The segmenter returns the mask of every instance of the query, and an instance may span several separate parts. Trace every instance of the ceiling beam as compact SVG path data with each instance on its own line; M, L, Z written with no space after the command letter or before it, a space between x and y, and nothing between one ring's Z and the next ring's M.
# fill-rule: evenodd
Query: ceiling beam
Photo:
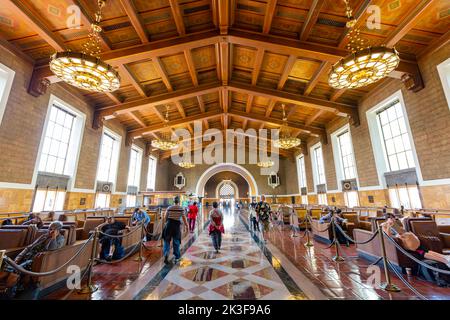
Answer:
M192 56L191 51L187 49L188 50L184 50L184 54L187 64L190 75L194 86L198 86L199 83L198 82L197 73L194 62Z
M264 56L264 52L265 52L264 48L260 47L255 54L256 55L254 64L253 68L252 77L252 85L256 85L258 79Z
M422 58L424 56L429 55L434 53L443 47L447 45L450 41L450 30L444 34L440 37L431 42L429 45L421 50L417 56L418 58Z
M320 13L320 11L322 7L325 2L325 0L314 0L310 7L310 9L306 18L306 19L303 24L302 30L300 34L300 40L305 42L308 38L310 34L312 29L316 23Z
M205 104L204 103L203 98L199 95L198 94L197 99L199 104L199 108L202 113L206 112Z
M63 39L57 34L54 34L46 24L38 19L39 13L35 10L25 5L22 1L16 0L4 0L1 5L4 6L12 11L16 17L22 20L35 32L56 51L66 51L66 46Z
M227 88L222 88L221 91L221 104L223 112L226 113L228 112L229 104L229 92Z
M254 152L259 153L260 147L258 144L256 148L252 147L247 143L244 144L240 143L233 139L233 143L226 143L224 140L222 143L222 147L224 149L224 155L225 153L227 147L232 145L234 147L245 147L245 149ZM220 142L216 142L214 141L203 141L201 145L192 143L190 145L189 152L193 152L197 150L202 150L208 146L216 146L221 144ZM287 158L293 158L293 152L288 150L278 149L277 151L273 150L274 153ZM172 155L172 151L165 151L160 153L160 159L169 159ZM271 144L267 144L267 152L272 152ZM238 133L236 135L242 135L244 134ZM184 147L187 149L187 146Z
M330 101L335 101L341 96L342 96L343 93L345 93L346 89L339 89L335 90L330 98Z
M137 122L141 127L145 127L147 126L140 117L139 117L133 112L128 112L129 116L133 118L133 120Z
M182 118L186 118L186 115L183 107L180 101L178 100L174 102L175 106Z
M246 112L249 113L251 112L254 96L253 94L248 94L247 97L246 108Z
M242 127L243 131L246 131L248 123L248 119L246 118L244 119L243 120Z
M317 110L316 112L306 119L305 124L305 125L309 126L310 125L319 117L326 111L322 110Z
M123 102L117 97L117 95L112 92L105 92L106 96L111 99L114 103L119 104Z
M123 76L128 79L128 80L132 85L138 92L141 97L146 97L147 95L140 84L138 82L136 79L125 65L120 65L119 68L119 70L122 75Z
M168 0L170 5L171 10L175 23L178 32L180 36L184 36L186 34L185 27L182 14L181 15L181 10L177 0Z
M120 114L147 108L154 107L160 105L170 104L180 100L192 98L201 95L216 92L221 88L219 84L215 83L210 84L197 87L188 88L157 95L129 102L122 103L107 107L100 108L96 111L98 116L104 118L109 119L114 118L116 114Z
M304 94L306 96L310 94L317 84L322 76L329 71L331 67L331 63L327 62L322 62L322 63L316 71L315 73L308 83L305 89Z
M293 68L297 60L297 57L293 55L290 55L286 63L277 86L278 91L279 90L282 90L284 86L288 79L289 75Z
M155 67L168 91L173 91L173 88L171 84L168 76L165 70L160 59L161 58L156 57L152 59L152 60Z
M218 8L218 0L211 0L211 11L213 23L216 29L219 29L219 25Z
M218 15L219 25L220 34L227 34L230 24L230 1L228 0L217 0L218 5L216 7L218 11Z
M238 111L234 111L229 113L233 116L239 117L242 119L246 118L250 120L266 123L273 124L276 126L283 126L284 124L283 119L277 119L272 117L268 117L253 113L249 114L242 112ZM325 129L300 124L288 121L287 125L289 128L296 129L300 130L304 132L312 135L319 136L326 134Z
M237 83L233 82L228 86L230 90L248 94L252 94L270 99L274 99L278 102L291 103L297 105L303 105L318 109L323 109L327 111L333 112L337 111L337 115L343 116L352 115L357 109L358 107L320 99L288 92L254 86L242 83Z
M137 11L132 1L133 0L120 0L122 7L130 20L130 21L139 37L142 43L148 43L149 41L148 35L147 32L144 27L141 20L138 15Z
M265 115L266 117L270 117L271 114L276 104L276 100L275 99L271 99L269 102L269 104L266 110L266 114Z
M229 77L229 67L230 69L229 60L229 43L222 40L219 44L219 51L220 57L218 62L220 63L221 75L221 80L223 85L228 85Z
M158 124L139 129L128 131L128 135L131 139L135 139L152 133L153 132L157 132L162 130L168 127L173 128L191 123L195 121L200 121L217 117L223 113L220 111L212 111L199 115L195 115L180 119L170 121L168 125L164 124Z
M325 61L335 63L350 52L345 49L340 49L328 46L294 40L289 40L289 42L282 38L269 35L256 34L242 31L230 30L230 35L219 36L217 31L210 31L192 34L167 40L152 41L148 43L125 48L107 51L101 54L101 59L112 66L117 66L151 59L153 60L162 56L177 54L186 50L190 50L201 47L216 45L216 53L219 79L223 73L228 74L229 67L225 69L221 64L222 57L228 58L223 61L229 66L229 59L228 46L231 44L235 44L247 46L255 48L264 48L265 50L280 54ZM36 64L35 68L45 68L45 70L40 70L39 74L48 77L53 75L49 68L48 59L45 59ZM417 64L417 62L404 60L402 59L397 69L400 72L409 72L408 64ZM227 76L225 82L229 80Z
M266 11L265 11L263 27L262 31L264 34L268 34L270 31L274 15L275 15L277 3L277 0L268 0L266 6Z
M438 1L434 0L421 0L418 4L414 5L412 9L396 28L388 35L385 41L386 46L391 48L395 46L417 23L423 13L430 9L431 5Z

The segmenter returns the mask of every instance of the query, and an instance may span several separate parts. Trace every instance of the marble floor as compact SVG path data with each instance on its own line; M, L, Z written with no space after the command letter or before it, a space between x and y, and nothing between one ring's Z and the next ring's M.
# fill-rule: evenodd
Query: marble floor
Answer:
M162 260L160 241L152 241L145 243L148 250L144 250L142 262L136 261L137 254L122 262L112 265L95 265L93 275L93 282L99 289L94 293L81 295L63 288L55 291L42 298L47 299L137 300L166 299L217 299L221 300L258 299L365 300L416 300L422 298L435 300L450 299L450 288L442 288L416 277L407 277L408 282L419 292L411 291L396 275L391 275L392 280L402 291L397 293L390 293L368 283L371 270L370 262L358 256L354 245L341 248L346 261L338 263L331 259L335 254L334 248L313 239L314 246L308 248L304 246L305 239L303 230L298 237L291 237L292 231L289 227L272 226L267 244L261 241L259 233L249 232L246 211L238 213L231 210L224 210L224 223L226 232L223 236L221 252L216 254L206 230L198 230L193 234L185 234L182 243L182 258L179 264L165 265ZM381 282L385 282L383 269L380 269Z
M297 286L292 284L292 279L268 258L265 253L248 231L240 215L232 210L224 210L224 219L225 233L223 237L220 253L216 253L207 231L202 232L189 249L185 252L179 264L175 265L158 286L149 290L144 288L139 295L138 299L168 299L187 300L194 299L223 300L228 299L232 300L249 299L307 299L305 293Z

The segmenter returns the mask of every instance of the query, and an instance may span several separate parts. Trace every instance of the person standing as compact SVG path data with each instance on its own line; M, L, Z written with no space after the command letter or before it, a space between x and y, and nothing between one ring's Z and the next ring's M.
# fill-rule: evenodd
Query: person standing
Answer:
M147 231L147 228L151 220L148 214L145 210L143 210L138 207L136 207L133 213L131 221L132 221L132 225L134 226L140 223L143 223L145 228L145 240L148 241L150 240L151 236Z
M261 201L256 204L255 208L256 214L257 214L259 223L262 225L262 231L263 237L265 242L267 242L267 233L269 232L270 220L271 209L270 205L266 202L266 199L264 195L261 196Z
M222 237L222 233L224 233L223 218L223 213L218 208L218 203L214 201L213 206L213 210L210 211L209 216L210 223L209 228L209 235L210 235L212 239L213 245L216 251L216 253L220 253L219 251L221 247Z
M162 236L164 240L163 248L164 262L165 264L169 264L170 244L172 240L173 248L173 252L175 259L176 264L180 259L181 229L181 221L183 221L186 232L188 229L188 225L184 209L180 204L180 200L177 195L174 199L174 205L168 207L165 213L165 224L162 232Z
M193 202L193 204L188 207L188 215L189 227L190 233L193 233L195 229L195 225L198 213L198 211L197 202Z

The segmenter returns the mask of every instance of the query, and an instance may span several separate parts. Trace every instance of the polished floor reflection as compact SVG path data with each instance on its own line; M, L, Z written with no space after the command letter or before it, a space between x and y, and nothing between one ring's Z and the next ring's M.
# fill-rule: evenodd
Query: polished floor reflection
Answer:
M224 222L225 232L223 236L221 252L217 254L214 249L210 238L206 230L201 233L197 239L182 257L179 265L175 265L155 289L147 295L141 295L141 299L211 299L220 300L229 299L233 300L248 299L305 299L306 297L300 289L288 287L280 276L259 246L251 236L239 214L230 208L224 210Z
M220 255L216 254L206 230L197 230L195 234L185 234L182 243L182 259L179 265L166 266L162 261L160 241L151 241L146 243L148 250L143 251L144 261L136 261L138 253L118 264L108 265L101 264L94 267L93 282L99 289L94 293L81 295L64 287L49 294L43 299L118 299L222 299L326 299L377 300L386 299L393 300L420 299L417 295L401 282L396 276L392 275L392 281L402 289L399 293L388 293L368 281L371 274L370 262L357 256L354 245L341 248L346 261L338 263L331 259L335 254L334 248L313 239L314 247L304 247L305 239L303 230L298 237L291 237L292 229L288 226L273 224L270 230L268 243L264 244L260 239L261 234L248 232L248 213L245 209L238 213L228 208L224 213L225 234ZM428 299L450 299L450 288L441 288L432 283L413 276L407 279L412 286ZM381 269L381 282L385 281L383 272ZM206 217L208 209L204 209L202 214Z

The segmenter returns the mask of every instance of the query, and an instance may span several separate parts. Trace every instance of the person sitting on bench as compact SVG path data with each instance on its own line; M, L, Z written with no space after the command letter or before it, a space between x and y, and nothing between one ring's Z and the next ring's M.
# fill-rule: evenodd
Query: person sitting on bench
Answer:
M420 260L431 260L436 261L442 263L446 265L450 268L450 255L446 255L433 251L429 250L422 245L419 239L415 234L411 232L407 232L397 231L395 225L395 218L389 217L385 222L381 224L383 231L389 236L393 238L397 238L399 240L401 246L417 259Z
M14 260L15 263L30 271L33 260L38 254L42 252L58 250L64 246L65 242L64 236L60 233L63 226L61 222L56 221L49 225L47 233L42 235L31 244L29 245L18 254ZM4 267L0 274L0 280L2 280L6 283L6 287L13 287L18 282L20 275L14 268L4 263ZM20 283L20 287L23 288L27 281L21 278ZM29 279L28 275L26 278Z
M341 209L337 209L334 212L331 208L327 208L328 213L326 215L321 217L318 224L331 223L333 217L334 215L335 223L338 225L343 229L348 220L343 218ZM336 236L339 243L344 244L348 247L349 247L349 242L348 240L342 232L337 228L336 229Z
M129 227L125 225L125 223L119 221L115 221L115 217L111 216L107 218L106 223L102 226L101 230L103 234L100 235L101 250L100 255L100 259L109 261L121 259L124 255L124 249L121 242L121 238L111 237L107 236L110 235L116 236L121 234L125 229L129 230ZM110 251L112 244L114 247L114 251L111 256Z

